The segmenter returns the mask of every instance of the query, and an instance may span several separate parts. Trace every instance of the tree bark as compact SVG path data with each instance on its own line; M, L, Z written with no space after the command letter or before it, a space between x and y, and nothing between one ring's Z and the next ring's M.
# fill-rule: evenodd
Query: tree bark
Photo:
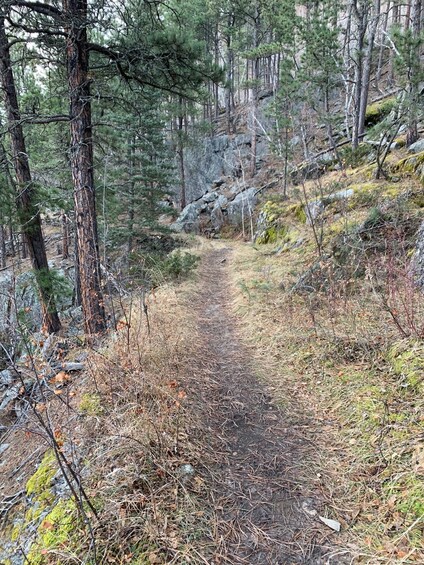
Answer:
M372 59L375 38L380 14L380 0L374 0L373 19L369 27L368 39L363 68L359 115L359 124L358 131L359 135L363 134L365 129L365 118L369 92L371 71Z
M360 2L359 8L358 5L357 0L353 0L352 5L357 23L357 33L358 37L357 42L357 51L355 75L354 108L354 115L352 137L352 145L353 149L357 148L359 144L361 124L360 126L361 102L361 98L363 90L363 67L364 51L365 37L367 26L367 4L362 0Z
M66 214L67 213L63 212L61 217L62 223L62 258L66 260L69 256L69 219Z
M234 14L230 11L227 19L226 42L226 67L227 65L226 73L225 104L226 113L227 133L230 135L233 131L233 121L232 112L233 108L232 106L234 83L234 53L232 43L232 32L234 25Z
M1 222L0 227L0 267L5 269L6 265L7 258L6 247L6 232L3 224Z
M422 0L413 0L412 11L412 33L413 37L416 42L416 53L415 51L416 62L412 61L409 71L409 115L406 144L409 146L417 141L419 137L418 130L417 110L419 105L419 80L417 68L420 64L421 46L419 39L421 31L421 22Z
M0 17L0 75L11 142L11 148L17 183L17 192L16 201L22 232L31 260L38 287L43 320L43 327L49 333L55 333L62 327L57 313L45 246L42 232L40 212L33 201L34 190L24 136L22 127L17 95L11 63L10 50L5 28L4 18Z
M375 85L378 90L379 84L383 67L383 62L385 43L385 37L384 35L387 31L388 26L389 14L391 6L391 0L388 0L384 14L384 16L382 28L382 32L380 42L378 60L375 81Z
M180 172L180 181L181 185L180 194L180 209L183 210L186 206L187 202L186 191L185 164L184 153L184 141L183 137L184 115L185 110L183 104L183 99L180 97L179 102L178 131L177 132L178 137L177 148L178 161Z
M250 174L252 178L256 175L257 142L257 115L259 91L259 78L260 74L259 65L259 57L256 52L252 63L253 65L253 86L252 91L253 101L251 117L252 122L251 127L252 134L251 141L251 153ZM260 9L257 0L255 6L255 11L253 29L253 35L254 49L256 50L259 46Z
M63 0L63 8L66 24L67 69L70 101L70 122L71 142L70 159L74 190L74 199L76 232L82 307L86 334L92 335L104 332L106 328L105 310L101 286L101 280L97 222L93 166L93 152L91 106L87 35L87 0Z

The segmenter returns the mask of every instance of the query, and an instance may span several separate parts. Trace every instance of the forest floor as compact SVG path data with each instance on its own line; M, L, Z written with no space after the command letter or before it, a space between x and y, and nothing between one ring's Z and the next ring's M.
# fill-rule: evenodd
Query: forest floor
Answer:
M216 454L217 463L213 473L212 489L218 515L217 524L223 562L246 564L294 564L349 563L348 552L338 549L332 539L336 534L320 522L318 515L326 515L325 505L320 493L305 481L305 473L300 470L314 465L314 438L306 431L314 428L313 416L301 410L294 399L283 404L275 398L261 374L266 373L266 367L257 365L238 328L239 322L233 311L234 293L231 282L229 265L233 262L233 249L217 244L204 254L198 278L193 305L196 313L199 341L191 391L198 399L197 407L204 411L212 450Z
M87 563L150 565L208 564L213 565L318 565L423 563L423 420L422 369L424 361L422 340L411 338L400 339L367 280L359 280L360 291L339 298L331 294L297 294L290 290L316 254L303 225L304 244L278 253L274 244L256 246L239 240L209 240L187 235L187 250L201 257L198 269L188 278L164 284L147 296L134 292L125 304L116 331L87 352L81 343L67 355L86 354L86 371L50 381L47 388L33 388L33 410L17 419L6 441L12 446L3 453L1 495L6 501L20 492L0 535L0 563L24 564L20 548L32 546L29 562L50 565L64 562L63 554L78 555ZM61 477L51 459L51 443L39 423L41 416L72 458L86 491L99 507L98 521L94 521L98 560L91 560L91 531L79 520L77 509L54 490ZM29 487L47 466L47 478L35 494ZM2 552L9 556L18 546L20 555L2 560Z

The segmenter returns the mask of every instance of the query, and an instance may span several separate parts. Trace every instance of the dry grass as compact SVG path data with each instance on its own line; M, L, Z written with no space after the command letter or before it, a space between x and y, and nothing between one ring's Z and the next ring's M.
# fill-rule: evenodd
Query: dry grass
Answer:
M148 321L141 303L127 304L117 332L90 351L84 375L70 379L53 394L49 393L46 402L36 404L35 408L49 423L64 452L82 480L82 484L98 512L98 519L88 510L92 532L80 524L65 548L62 543L48 548L39 555L40 563L71 563L84 561L100 563L208 563L206 556L212 552L213 510L209 504L203 475L208 464L208 454L204 444L202 425L191 406L184 382L193 358L194 345L191 314L186 304L194 283L188 281L177 286L164 286L148 298ZM22 464L30 451L34 451L20 475L20 486L25 490L25 482L34 472L36 462L51 443L31 412L26 421L16 425L9 440L14 444L15 454L8 459L7 470L11 483L5 494L13 493L14 468ZM17 543L24 543L28 529L40 529L40 520L35 519L20 529ZM28 505L24 504L10 514L11 521L23 518ZM4 543L12 534L13 526L5 529ZM93 556L92 533L96 541L96 562Z
M342 524L344 532L340 543L356 547L357 562L372 563L415 563L424 561L424 547L422 541L423 513L423 470L418 462L422 454L424 426L423 417L422 383L406 384L404 373L396 371L388 359L388 353L399 337L388 313L382 310L381 300L364 281L362 288L348 297L333 295L298 295L287 292L291 285L311 261L313 252L307 243L310 236L305 228L304 252L295 249L279 256L272 253L272 248L235 247L236 255L232 276L237 295L234 307L239 317L245 337L251 344L259 366L263 367L263 377L283 404L311 412L316 428L307 430L316 447L315 466L298 469L311 484L320 489L329 506ZM420 345L412 338L403 343L406 352ZM419 315L423 315L423 298L418 296Z

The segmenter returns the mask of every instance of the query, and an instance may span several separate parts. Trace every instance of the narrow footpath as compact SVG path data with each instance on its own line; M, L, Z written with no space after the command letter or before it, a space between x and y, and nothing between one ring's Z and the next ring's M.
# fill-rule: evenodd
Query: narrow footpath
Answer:
M231 309L231 286L227 275L232 253L231 249L212 249L204 259L200 271L199 291L193 305L198 319L198 332L200 336L199 354L194 375L199 400L205 408L205 417L210 434L208 441L216 456L217 464L211 473L214 486L214 504L217 511L216 540L217 550L215 563L247 564L254 565L347 563L342 556L332 557L331 540L333 534L308 514L308 509L318 506L320 501L305 497L302 486L296 479L296 464L305 456L308 447L306 439L290 428L283 410L273 403L265 385L255 374L251 353L238 336L237 322Z

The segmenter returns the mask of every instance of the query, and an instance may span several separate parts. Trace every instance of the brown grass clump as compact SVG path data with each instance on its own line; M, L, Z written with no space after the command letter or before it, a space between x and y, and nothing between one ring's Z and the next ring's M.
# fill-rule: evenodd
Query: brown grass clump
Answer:
M33 451L20 480L24 495L20 506L16 505L10 513L0 549L12 539L15 544L27 543L29 530L37 541L30 553L33 564L73 563L81 559L89 563L206 563L211 543L210 527L212 510L208 505L204 474L209 455L203 445L202 426L194 410L190 409L190 396L185 385L185 378L192 359L194 344L190 314L185 300L193 282L188 281L177 286L164 286L147 298L147 308L142 301L124 304L125 312L118 324L118 329L103 342L89 351L84 375L67 377L66 382L52 383L42 402L34 402L22 424L16 424L11 440L16 448L16 456L10 459L10 492L14 493L13 468L24 462L26 455ZM77 481L73 481L85 514L73 512L75 522L72 536L53 520L45 518L47 508L60 506L53 484L42 485L45 492L35 494L43 499L44 514L33 511L34 496L25 501L25 482L35 471L34 463L53 444L74 471ZM42 416L52 432L52 438L40 424L37 416ZM65 484L59 498L71 496ZM87 506L83 492L92 506ZM63 482L58 472L56 481Z
M187 406L188 400L184 380L192 353L190 326L180 297L188 288L176 290L170 287L161 290L148 301L147 317L137 308L121 322L120 329L106 347L94 353L91 359L89 385L82 395L79 406L83 421L81 428L81 448L89 461L89 479L91 496L99 503L99 525L96 535L100 541L100 550L106 560L115 559L119 562L144 563L157 563L206 562L199 552L207 525L204 496L204 481L200 471L205 463L205 454L198 434L192 431L202 429L194 414Z

